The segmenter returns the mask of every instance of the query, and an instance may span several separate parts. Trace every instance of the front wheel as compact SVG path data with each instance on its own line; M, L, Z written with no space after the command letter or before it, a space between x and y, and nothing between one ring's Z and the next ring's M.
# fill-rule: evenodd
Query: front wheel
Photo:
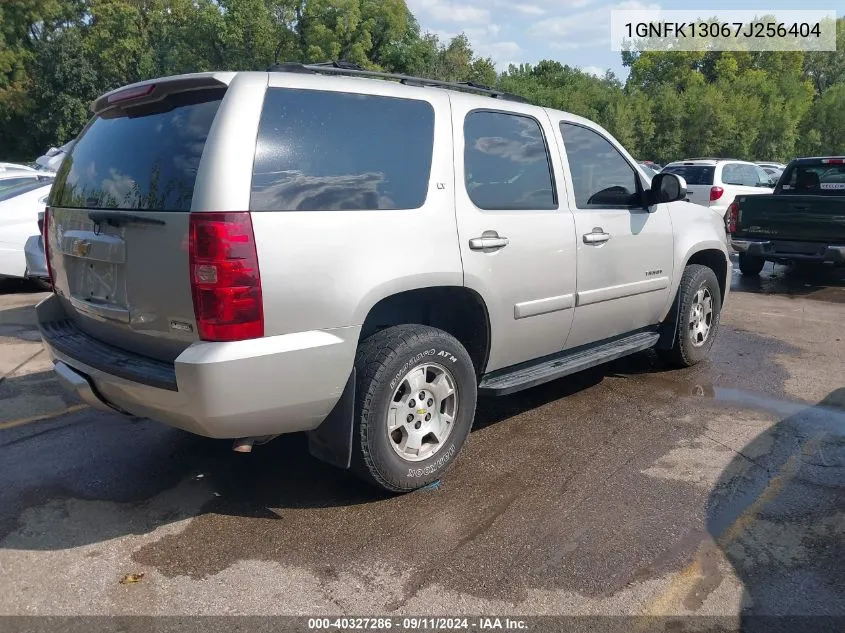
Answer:
M470 357L460 342L444 331L424 325L400 325L387 328L369 337L360 344L356 359L356 426L353 470L370 483L393 492L404 492L419 488L436 481L453 462L466 440L474 420L477 392L476 374Z
M714 342L720 321L721 301L721 291L714 271L707 266L692 264L685 268L678 291L674 316L665 326L674 328L674 338L670 349L657 350L667 363L677 367L687 367L697 364L707 356Z

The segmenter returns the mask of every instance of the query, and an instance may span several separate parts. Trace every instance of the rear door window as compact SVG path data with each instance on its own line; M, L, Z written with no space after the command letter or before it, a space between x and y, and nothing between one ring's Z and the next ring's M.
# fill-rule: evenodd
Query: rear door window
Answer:
M715 168L713 166L691 165L671 165L664 168L664 172L675 174L683 177L688 185L704 185L709 186L713 184Z
M434 135L434 112L430 103L420 100L326 91L271 88L267 91L261 117L254 165L250 209L256 211L386 210L395 209L417 209L425 203L429 185Z
M75 143L70 154L63 162L56 179L52 201L54 206L121 210L190 211L198 166L212 124L225 90L214 89L172 94L158 103L109 109L95 118Z
M470 199L478 208L486 210L549 210L558 208L547 147L539 122L531 117L508 113L488 111L474 111L467 115L464 124L465 148L464 152L465 186Z

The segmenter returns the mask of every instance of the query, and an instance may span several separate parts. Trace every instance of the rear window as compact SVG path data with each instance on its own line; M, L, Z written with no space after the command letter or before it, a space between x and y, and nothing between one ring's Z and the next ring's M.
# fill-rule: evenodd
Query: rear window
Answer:
M714 181L714 174L715 168L712 166L690 165L671 165L664 168L663 172L675 174L683 177L688 185L712 185Z
M414 209L423 206L427 194L431 167L434 132L434 110L427 101L326 91L271 88L267 92L261 118L254 167L250 208L255 211L285 211Z
M799 163L789 167L783 175L780 182L783 193L795 193L800 194L845 196L845 164L826 164L819 162L817 163Z
M75 144L69 156L64 160L57 176L52 201L55 206L123 210L190 211L198 166L209 131L225 91L215 89L173 94L158 103L109 110L94 118Z

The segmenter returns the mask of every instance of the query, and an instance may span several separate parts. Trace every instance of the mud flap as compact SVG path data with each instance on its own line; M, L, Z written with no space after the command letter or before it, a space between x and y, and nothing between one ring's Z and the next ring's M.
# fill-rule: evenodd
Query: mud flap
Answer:
M354 415L356 374L354 366L339 401L318 428L308 433L309 451L313 456L335 467L346 469L350 469L353 444Z
M679 322L678 315L680 307L680 287L676 294L673 305L667 318L660 326L660 337L655 347L661 350L669 350L674 346L677 336Z

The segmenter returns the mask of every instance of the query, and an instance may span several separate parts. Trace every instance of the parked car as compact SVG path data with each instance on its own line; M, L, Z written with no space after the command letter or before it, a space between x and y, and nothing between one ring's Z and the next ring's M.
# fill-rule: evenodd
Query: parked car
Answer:
M0 173L11 171L35 171L35 169L27 165L20 164L16 163L0 162Z
M52 182L53 174L49 174L33 170L29 171L17 170L9 170L0 173L0 192L16 188L21 185L37 183L47 183Z
M765 169L769 168L782 171L785 170L786 166L785 164L776 162L757 162L756 164L761 167Z
M728 226L733 247L739 254L739 268L744 275L758 275L767 261L782 263L808 263L845 265L845 157L798 158L790 162L771 196L738 196L729 209Z
M649 178L653 178L659 172L647 163L643 162L638 163L643 169Z
M38 234L32 235L28 238L25 244L24 251L26 266L25 273L25 277L45 285L49 284L49 272L47 266L43 238L43 229L45 212L43 210L38 213L38 219L37 224L38 230Z
M67 143L57 148L55 147L50 148L44 155L36 159L36 163L39 168L46 171L57 172L61 164L72 148L75 140Z
M762 168L753 163L731 159L709 158L696 158L670 163L662 171L682 176L687 184L687 201L706 206L719 213L724 217L730 204L737 195L751 195L771 193L775 184Z
M769 176L772 181L776 183L778 181L784 170L779 168L769 167L762 167L763 171Z
M39 211L44 211L52 183L35 179L29 182L0 191L0 277L13 277L24 278L28 276L25 249L27 242L36 230Z
M473 424L477 393L507 395L635 352L655 347L673 365L690 366L705 358L715 338L731 274L723 219L684 200L683 182L673 174L658 174L649 184L632 157L605 130L587 119L536 106L494 90L333 66L292 64L269 72L207 73L154 79L110 92L93 103L95 117L71 152L72 166L58 175L45 219L46 250L56 293L37 306L38 325L61 382L94 407L144 416L205 436L234 439L238 451L277 434L307 431L311 453L390 491L407 491L435 481L456 457Z
M639 163L648 167L656 172L660 172L663 168L662 166L652 161L648 160L644 160Z

